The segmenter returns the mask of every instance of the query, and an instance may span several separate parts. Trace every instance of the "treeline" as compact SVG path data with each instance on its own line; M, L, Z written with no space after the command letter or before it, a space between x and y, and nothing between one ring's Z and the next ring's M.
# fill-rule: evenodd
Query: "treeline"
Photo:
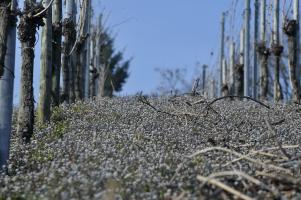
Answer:
M92 0L43 0L39 2L32 0L24 0L22 10L18 8L17 0L0 0L0 7L0 166L4 165L8 159L9 151L12 117L16 39L21 42L21 76L20 103L18 107L17 134L26 143L30 142L33 132L35 123L45 123L50 120L51 110L61 104L69 104L98 96L102 97L106 96L112 97L114 93L121 91L124 84L129 75L128 71L131 60L125 60L122 52L116 50L114 46L114 39L111 34L109 27L104 26L102 14L94 24L92 19L93 13ZM35 50L39 28L43 29L41 35L40 81L38 105L36 111L33 89L33 73L35 56Z
M231 20L238 20L235 9L230 12L223 13L220 28L221 29L219 51L218 76L215 76L215 81L210 82L206 87L207 92L212 96L223 96L230 95L247 96L262 100L289 101L300 102L301 94L301 76L300 53L300 7L299 0L279 1L281 0L243 0L244 7L241 11L243 18L243 25L238 35L227 35L225 30L229 24L230 33L234 32ZM238 3L243 3L239 1L232 1Z

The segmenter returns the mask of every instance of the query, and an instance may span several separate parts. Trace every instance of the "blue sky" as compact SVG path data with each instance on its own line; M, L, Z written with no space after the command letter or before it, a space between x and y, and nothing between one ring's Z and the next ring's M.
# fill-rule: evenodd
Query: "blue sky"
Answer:
M115 44L117 50L124 50L126 58L133 58L130 70L130 77L121 94L124 95L130 95L141 91L148 93L155 91L160 81L160 77L154 68L185 68L192 73L196 66L196 63L213 65L217 59L217 52L219 41L219 25L222 12L230 9L232 4L236 0L130 0L106 0L98 1L94 0L93 8L97 14L103 11L108 18L107 24L116 36ZM15 91L15 103L19 103L20 73L21 68L20 53L20 44L17 43ZM36 47L34 85L35 99L38 100L39 84L40 43L38 42ZM235 19L238 22L241 18L241 9L239 9ZM209 55L212 50L215 54L213 57ZM238 6L242 5L243 1L239 0Z

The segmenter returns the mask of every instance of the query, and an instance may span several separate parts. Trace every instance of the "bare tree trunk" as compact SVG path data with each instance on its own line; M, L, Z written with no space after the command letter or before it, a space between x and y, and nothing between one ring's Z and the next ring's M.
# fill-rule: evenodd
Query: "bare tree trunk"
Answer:
M239 63L235 65L234 72L234 88L235 86L234 93L236 95L243 96L244 92L244 36L245 32L243 28L240 33L240 48Z
M41 41L42 45L41 50L41 58L40 81L40 92L39 103L37 111L38 115L38 120L40 123L44 123L50 120L51 95L51 91L52 75L52 10L51 5L46 12L46 19L44 19L45 26L42 29L42 39ZM50 2L50 0L43 0L43 7L47 7Z
M253 77L252 81L253 89L253 98L257 98L258 94L258 59L257 59L258 57L257 52L255 47L258 42L258 31L259 11L259 0L255 0L254 5L255 9L254 14L254 44L253 67Z
M228 78L227 69L227 65L225 57L223 60L222 71L223 76L222 77L222 96L228 96L229 94Z
M280 67L281 55L283 51L283 47L280 45L279 34L279 15L280 9L279 0L274 0L275 9L274 14L274 21L273 40L273 45L272 49L273 53L275 56L276 57L274 71L274 99L275 101L279 101L283 98L282 97L280 82Z
M60 102L60 80L61 60L61 56L62 50L61 52L62 38L62 21L61 23L62 17L62 0L54 0L52 7L53 11L52 16L52 33L53 37L52 48L52 63L53 67L52 74L52 97L53 105L55 106L59 106Z
M222 14L221 27L221 31L220 35L221 33L220 40L220 50L219 67L220 72L219 83L218 96L220 96L222 95L223 85L223 73L222 71L223 67L224 51L225 31L225 13Z
M250 96L251 92L250 91L250 83L249 85L250 79L250 0L245 0L245 18L244 16L245 22L244 21L245 29L244 27L245 33L245 39L244 43L245 48L244 49L244 95L246 96Z
M203 68L202 77L202 87L204 97L207 93L208 96L207 88L206 90L207 87L206 82L207 81L206 74L206 69L209 67L207 65L203 65L202 68Z
M262 0L261 2L261 6L260 29L260 43L257 43L256 45L256 49L259 55L260 59L260 98L264 100L268 99L267 98L268 92L268 59L270 55L270 51L266 46L266 0Z
M229 90L230 94L233 94L234 92L234 87L235 81L234 83L235 77L235 72L234 74L235 68L235 44L233 41L230 46L230 64L229 81Z
M33 78L34 56L34 50L36 39L36 30L39 26L43 25L43 20L42 16L34 17L35 14L41 11L44 8L39 6L35 5L35 0L24 0L24 12L25 14L21 16L20 21L18 28L18 35L22 46L21 50L22 56L21 79L21 88L20 103L18 119L18 126L17 131L20 136L26 141L24 142L29 142L31 137L33 133L34 119L34 106L33 83Z
M96 83L97 74L96 63L96 31L93 31L93 34L91 38L91 51L92 53L90 59L91 59L90 64L90 96L91 98L95 97L96 93L95 94L96 88L95 89Z
M86 17L85 28L85 32L83 33L87 34L86 45L85 43L86 52L84 52L83 59L85 63L85 67L84 72L85 70L84 84L84 96L85 98L89 98L89 83L90 75L89 71L90 65L90 58L91 50L90 45L91 45L90 41L91 35L91 21L92 9L91 0L87 0L87 8Z
M84 63L81 55L83 50L84 41L78 41L76 45L76 51L75 49L76 59L76 64L75 69L76 67L75 74L75 96L76 100L81 100L83 97L83 89L82 85L83 81L83 67L82 67ZM80 35L79 37L81 37Z
M292 88L292 97L294 101L300 101L300 89L298 85L297 75L296 72L298 65L298 57L299 29L299 0L295 0L294 7L294 19L292 20L285 19L286 21L284 26L283 29L288 38L288 44L289 56L288 60L289 60L290 80Z
M63 61L62 65L63 69L63 101L66 103L70 103L70 91L74 89L74 86L73 88L71 87L75 85L71 82L74 80L70 79L70 78L73 72L72 67L71 56L70 54L73 46L76 39L75 23L74 18L74 8L75 4L74 0L67 0L66 3L66 17L63 22L63 34L65 38L64 44L63 55Z
M98 96L100 97L104 97L106 96L105 85L105 84L107 80L107 66L105 65L104 64L101 68L100 74L99 77L99 89Z
M5 60L5 56L7 47L6 48L7 40L7 35L9 26L10 8L10 0L2 0L4 1L0 2L0 39L0 78L1 78L4 72L5 68L4 64Z
M0 172L2 167L2 166L7 164L7 161L9 157L10 140L12 119L13 105L14 78L15 62L15 57L16 35L16 17L10 16L7 18L9 22L7 29L7 36L0 36L0 39L6 37L7 39L5 46L7 46L5 54L4 66L6 66L3 76L0 79L0 106L1 110L0 115ZM11 10L15 11L16 5L16 0L11 0ZM0 14L2 18L0 19L7 19L2 15ZM1 26L0 24L0 28L4 28Z

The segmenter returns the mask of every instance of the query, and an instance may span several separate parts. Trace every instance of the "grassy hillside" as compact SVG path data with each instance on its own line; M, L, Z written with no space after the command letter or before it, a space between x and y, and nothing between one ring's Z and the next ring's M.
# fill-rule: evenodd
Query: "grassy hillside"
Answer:
M13 135L8 175L2 175L0 179L0 191L2 199L10 197L14 199L153 199L233 199L233 192L245 199L252 197L260 199L301 199L301 178L300 174L301 158L300 150L301 136L301 105L276 105L269 108L252 101L222 100L210 104L211 100L203 99L199 97L178 97L162 98L122 97L124 98L104 99L75 104L69 107L60 107L53 111L51 124L37 128L33 142L27 146L20 144L17 137ZM226 192L222 186L226 186L233 190ZM213 186L217 182L225 185ZM211 175L213 179L203 179Z

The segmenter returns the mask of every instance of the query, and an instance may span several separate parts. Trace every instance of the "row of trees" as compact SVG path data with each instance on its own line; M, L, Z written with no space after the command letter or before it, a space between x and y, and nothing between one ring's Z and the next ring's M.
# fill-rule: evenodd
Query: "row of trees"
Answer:
M105 27L101 15L96 24L92 24L92 0L84 0L80 1L70 0L65 0L65 13L63 13L63 0L43 0L39 2L32 0L24 0L22 11L18 10L17 0L0 0L0 7L0 130L0 166L4 165L8 159L11 129L13 98L14 78L16 37L20 41L22 55L20 101L18 114L17 133L25 142L29 142L33 134L36 113L38 123L47 123L50 119L51 109L63 103L68 104L97 96L113 96L113 93L121 90L128 76L130 60L124 60L123 53L115 50L114 41L108 28ZM33 91L33 74L35 54L35 48L37 41L36 35L42 26L41 41L40 78L39 99L36 111ZM19 17L19 23L16 22Z
M269 34L267 26L268 22L267 9L268 6L266 0L244 0L245 5L244 12L244 24L240 34L239 47L236 45L234 40L229 43L229 57L225 55L225 42L227 37L225 37L225 13L223 13L221 23L221 40L220 47L218 96L233 94L231 95L244 95L267 100L272 98L276 101L283 100L285 96L289 99L296 101L300 101L301 94L301 67L299 61L300 48L299 39L300 35L299 24L299 0L291 0L286 13L284 11L282 21L280 18L280 0L273 0L269 8L272 8L272 29ZM251 10L251 2L255 4ZM254 22L252 30L251 22ZM252 21L250 15L254 16ZM280 41L284 41L282 45Z

